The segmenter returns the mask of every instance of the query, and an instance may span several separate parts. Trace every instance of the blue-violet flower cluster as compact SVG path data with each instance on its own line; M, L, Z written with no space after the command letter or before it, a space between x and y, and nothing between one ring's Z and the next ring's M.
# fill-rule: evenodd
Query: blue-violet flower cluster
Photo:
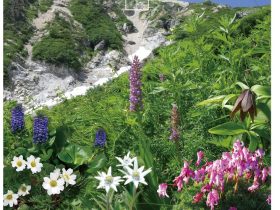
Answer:
M95 141L94 146L97 147L104 147L106 142L106 133L104 129L100 128L96 133Z
M11 128L13 133L16 133L14 132L19 131L23 129L24 127L24 115L23 110L21 105L18 105L12 109L11 114L12 114L11 121Z
M47 117L39 116L34 119L33 130L33 141L35 144L40 143L46 143L46 142L48 138L48 119Z

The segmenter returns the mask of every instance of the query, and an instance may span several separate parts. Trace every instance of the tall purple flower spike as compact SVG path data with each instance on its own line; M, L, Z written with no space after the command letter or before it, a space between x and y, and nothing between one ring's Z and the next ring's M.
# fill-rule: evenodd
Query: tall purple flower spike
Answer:
M179 121L178 108L176 104L173 104L171 115L171 134L169 138L171 140L178 140L179 138L179 132L178 127Z
M14 132L19 131L23 129L24 127L24 115L23 110L21 105L18 105L12 109L11 114L12 114L11 121L11 128L13 133L16 133Z
M142 87L141 79L140 62L137 56L134 56L133 62L130 71L130 78L129 76L130 82L130 111L132 111L133 112L143 108L142 99L142 94L141 85Z
M48 119L47 117L39 116L41 117L37 117L34 119L33 130L33 143L37 144L40 143L46 143L46 142L48 138Z

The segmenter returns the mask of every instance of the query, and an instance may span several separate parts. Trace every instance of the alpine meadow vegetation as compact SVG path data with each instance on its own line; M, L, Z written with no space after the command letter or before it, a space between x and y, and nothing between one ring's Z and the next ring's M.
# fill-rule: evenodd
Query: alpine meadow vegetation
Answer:
M184 17L179 25L174 28L168 38L174 42L170 45L158 48L153 52L154 56L141 63L136 56L129 71L103 85L89 90L86 95L64 100L54 107L35 110L33 114L24 114L24 108L15 101L5 101L4 106L4 209L63 209L88 210L92 209L117 210L129 209L194 210L192 209L239 210L271 209L271 199L270 155L271 145L271 98L270 87L271 81L270 50L271 46L270 31L271 16L269 6L248 9L247 17L240 17L239 12L242 8L223 8L215 14L206 3L203 9L195 4L189 6L195 11L192 15ZM71 22L64 22L57 16L54 22L49 25L50 33L34 46L34 54L36 58L77 68L83 65L79 51L85 46L79 45L81 37L88 36L93 46L104 38L109 48L116 49L123 47L121 36L116 30L108 31L110 22L107 16L102 14L102 8L96 7L87 0L73 0L71 6L72 15L84 25L85 31L76 31ZM94 18L99 14L103 24L99 25L86 19L87 14Z

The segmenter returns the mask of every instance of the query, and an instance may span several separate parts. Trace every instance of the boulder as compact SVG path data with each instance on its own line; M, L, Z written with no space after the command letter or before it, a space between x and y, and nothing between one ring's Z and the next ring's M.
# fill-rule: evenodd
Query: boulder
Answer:
M106 44L105 40L103 40L97 44L94 48L95 51L100 50L104 50L106 45Z

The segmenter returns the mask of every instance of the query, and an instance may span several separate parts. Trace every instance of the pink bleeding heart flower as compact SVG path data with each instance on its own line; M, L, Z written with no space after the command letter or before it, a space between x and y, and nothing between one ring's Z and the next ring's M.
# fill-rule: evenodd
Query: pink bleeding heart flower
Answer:
M212 185L208 184L207 184L201 188L201 192L206 193L206 192L210 192L210 191L212 187Z
M237 208L235 207L230 207L229 210L237 210Z
M208 193L207 200L206 202L207 206L211 207L211 210L214 210L214 206L217 205L218 205L219 199L219 195L217 190L213 189L212 191Z
M267 178L267 177L269 174L269 172L267 168L263 168L262 172L261 177L262 182L265 182Z
M253 192L259 188L259 186L258 177L256 176L255 175L253 185L247 189L249 190L247 191Z
M194 176L194 180L198 182L203 182L205 178L205 169L203 168L200 169L195 171L194 173L195 175Z
M183 177L181 176L176 177L173 181L174 183L175 184L173 185L178 187L178 192L180 192L182 190L183 186Z
M168 186L167 183L162 183L161 185L160 183L158 190L157 191L159 195L159 197L169 197L166 191Z
M193 203L197 203L200 202L204 194L203 192L200 192L196 194L193 198Z
M197 159L196 166L198 166L203 158L204 157L204 153L202 151L198 151L197 154Z
M265 153L263 150L264 149L259 149L255 151L255 153L256 157L263 158Z
M267 199L266 200L269 206L270 204L271 206L271 195L268 195Z

